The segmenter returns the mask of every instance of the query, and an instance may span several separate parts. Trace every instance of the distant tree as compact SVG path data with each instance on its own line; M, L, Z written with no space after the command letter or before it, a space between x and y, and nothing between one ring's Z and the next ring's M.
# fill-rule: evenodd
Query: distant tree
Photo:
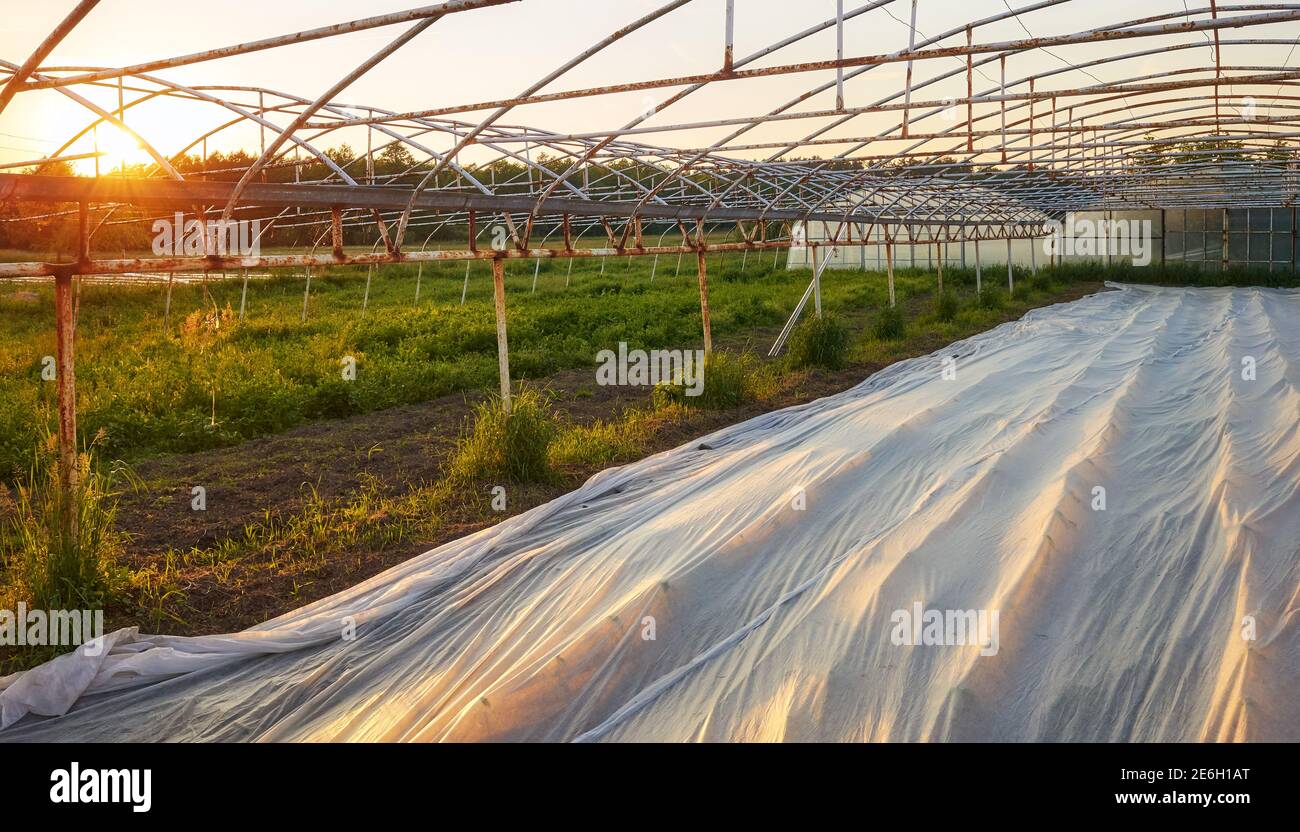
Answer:
M415 167L417 163L414 156L405 144L394 142L383 149L376 157L376 172L384 174L401 174Z

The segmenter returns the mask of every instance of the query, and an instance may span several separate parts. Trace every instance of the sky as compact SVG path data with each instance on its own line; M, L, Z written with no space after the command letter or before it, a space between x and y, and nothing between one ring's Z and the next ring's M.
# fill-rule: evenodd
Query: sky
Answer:
M610 32L661 6L666 0L523 0L515 3L446 16L340 95L339 101L403 111L514 96ZM220 3L185 0L104 0L44 64L48 66L116 66L219 47L416 6L415 0L229 0ZM713 71L721 64L725 0L694 0L564 75L548 91ZM411 24L398 25L330 39L159 72L159 77L187 85L256 86L314 98ZM37 158L55 149L88 123L88 111L54 91L22 92L0 117L0 162ZM655 117L659 124L765 113L833 76L827 72L714 85ZM1065 33L1184 7L1182 0L1074 0L1045 10L987 28L978 38L987 41ZM615 129L672 92L665 90L518 108L506 122L574 132ZM836 0L737 0L736 55L743 56L834 15ZM162 153L172 153L228 116L210 105L142 104L128 118ZM6 14L0 17L0 58L19 64L74 5L73 0L3 0ZM847 23L846 56L886 53L907 46L909 1L897 0ZM927 36L1006 10L1003 0L919 0L917 30ZM1014 57L1007 74L1014 78L1133 47L1104 44L1068 47ZM1151 74L1185 65L1213 65L1208 44L1194 52L1159 54L1092 71L1096 80ZM847 105L871 103L902 88L903 64L879 66L847 86ZM833 29L760 60L755 66L834 58L835 42ZM1294 57L1285 45L1225 47L1225 62L1278 65ZM649 142L689 147L708 145L728 131L711 128L642 137ZM770 141L810 132L824 121L766 125L748 135L744 141ZM209 142L210 151L258 146L255 129L227 130ZM865 116L840 135L868 135L888 127L892 117ZM965 94L961 74L924 93L934 99ZM1249 35L1296 38L1300 27L1290 24ZM988 88L997 78L992 65L976 78L976 88ZM85 92L103 106L114 106L115 91ZM103 143L129 156L131 144L105 134ZM1091 81L1074 71L1054 82L1067 87ZM828 92L802 105L811 109L831 106L833 95ZM337 139L364 146L364 134L355 131ZM85 141L72 150L89 150Z

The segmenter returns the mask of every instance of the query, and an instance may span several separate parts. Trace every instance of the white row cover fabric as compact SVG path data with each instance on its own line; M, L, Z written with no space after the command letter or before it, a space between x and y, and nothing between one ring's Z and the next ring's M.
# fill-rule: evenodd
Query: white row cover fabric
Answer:
M239 634L195 639L114 633L103 657L72 654L0 682L1 740L847 740L1300 740L1300 292L1261 289L1172 289L1127 286L1043 310L932 354L896 364L843 394L759 417L631 465L602 472L574 493L409 561L361 585ZM900 610L997 612L996 636L977 644L896 644Z

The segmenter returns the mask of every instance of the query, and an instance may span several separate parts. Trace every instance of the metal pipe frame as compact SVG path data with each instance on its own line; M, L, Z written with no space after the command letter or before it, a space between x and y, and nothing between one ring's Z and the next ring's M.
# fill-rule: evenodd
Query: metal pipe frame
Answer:
M735 32L746 6L727 2L719 69L692 75L650 71L651 79L553 90L568 73L644 29L671 36L679 11L697 0L674 0L622 25L509 98L453 103L404 112L339 100L345 90L410 41L437 38L436 22L449 14L491 15L498 24L527 0L449 0L390 13L123 67L44 67L51 50L78 26L94 24L93 2L80 2L21 65L0 60L0 108L15 95L62 94L89 112L88 122L60 138L45 161L80 159L91 134L108 124L136 137L155 162L127 177L73 178L0 173L0 202L48 203L50 216L137 206L99 225L151 222L147 209L180 209L201 219L282 208L277 229L309 228L317 246L340 230L371 229L374 243L364 255L334 250L264 257L78 259L86 274L444 260L648 255L790 247L801 224L825 223L837 245L1026 238L1074 211L1295 205L1300 69L1263 61L1296 44L1300 5L1283 3L1192 4L1163 0L1145 16L1074 32L1058 13L1084 0L1036 0L926 35L916 21L939 0L880 0L830 3L826 19L746 55L735 53ZM339 71L325 94L305 98L266 87L181 85L153 73L402 24L411 26L357 66ZM250 125L263 137L251 164L187 175L128 121L138 106L166 106L201 128L179 155ZM757 85L780 76L813 79L804 92L771 108L703 121L671 118L678 102L719 85ZM512 112L527 107L532 122L544 124L548 104L567 102L617 112L616 96L662 90L667 97L619 126L575 132L507 123ZM500 222L509 230L509 251L426 249L429 238ZM373 158L394 146L416 160L406 171L373 177ZM367 152L348 163L326 152L356 129L367 131ZM675 247L642 243L652 225L661 237L676 225L695 224L696 236ZM825 33L834 44L824 60L780 61ZM0 265L0 275L55 275L64 264L22 263ZM853 44L876 43L890 30L899 36L896 51L854 55ZM1184 62L1156 76L1138 74L1136 67L1157 54ZM903 82L879 87L880 67L901 66ZM576 249L571 241L589 234L605 239L599 248ZM986 37L1010 24L1024 28L1025 38ZM420 228L420 251L402 250L409 228ZM712 143L671 143L712 131L725 133ZM111 111L92 102L110 89L119 99ZM727 228L740 231L739 243L709 241ZM758 127L781 134L759 142L747 135ZM263 181L291 169L296 184ZM203 178L219 173L239 180L235 185Z

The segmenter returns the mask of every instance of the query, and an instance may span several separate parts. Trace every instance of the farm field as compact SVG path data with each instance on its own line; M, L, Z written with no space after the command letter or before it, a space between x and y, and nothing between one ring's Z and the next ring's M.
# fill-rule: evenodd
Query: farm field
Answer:
M558 431L548 450L554 476L513 484L505 511L493 510L488 493L495 479L452 477L448 471L477 401L496 386L496 349L488 266L473 264L463 306L464 265L425 266L415 301L416 266L387 266L374 271L367 300L365 269L332 270L312 278L307 321L302 321L304 281L299 273L249 283L243 322L239 321L240 281L174 286L169 317L163 287L83 286L78 329L79 426L101 467L119 460L128 466L118 491L117 525L125 535L115 560L115 586L106 602L110 625L186 634L233 631L341 589L423 550L551 499L608 465L627 462L752 415L845 389L891 361L929 351L1040 306L1100 289L1100 282L1072 272L1020 276L1020 289L1009 299L990 272L983 302L976 302L972 272L946 271L949 309L935 301L936 274L900 271L896 279L903 327L882 337L877 319L887 304L884 274L829 270L823 278L823 304L849 332L843 366L833 370L765 358L769 345L810 279L809 271L774 268L769 258L710 257L710 296L715 343L740 374L734 398L705 406L654 396L648 388L600 387L594 375L596 353L624 341L632 348L669 344L698 349L700 318L694 269L676 274L673 258L617 260L564 263L541 263L533 293L533 261L511 263L507 274L512 372L528 388L543 392ZM6 323L2 335L0 443L9 490L21 481L52 415L54 385L40 380L41 357L54 349L48 290L19 284L0 289ZM356 358L356 381L344 381L339 363L345 355ZM192 510L194 486L207 492L204 511Z
M1297 633L1288 623L1300 568L1293 555L1299 531L1295 369L1300 293L1259 288L1178 288L1129 285L1042 309L939 350L891 365L848 390L702 434L672 450L613 469L531 511L428 551L364 583L220 639L185 641L118 631L106 663L79 656L80 681L33 700L63 718L20 722L4 740L315 741L602 741L1177 742L1299 740ZM956 591L985 597L961 624L965 650L898 651L941 633L943 618L921 628L920 616ZM1171 721L1141 697L1111 696L1103 679L1168 679L1147 696L1188 716ZM810 719L806 702L782 696L794 680L826 707L821 719ZM1267 637L1249 646L1233 632L1247 609ZM893 628L871 625L877 607L895 610ZM1243 352L1258 359L1254 375L1236 372ZM876 722L871 716L899 702L899 718ZM339 638L340 624L356 620L356 636ZM11 714L33 701L10 694ZM1152 485L1172 469L1178 476L1165 488ZM1023 708L1001 707L1028 690Z

